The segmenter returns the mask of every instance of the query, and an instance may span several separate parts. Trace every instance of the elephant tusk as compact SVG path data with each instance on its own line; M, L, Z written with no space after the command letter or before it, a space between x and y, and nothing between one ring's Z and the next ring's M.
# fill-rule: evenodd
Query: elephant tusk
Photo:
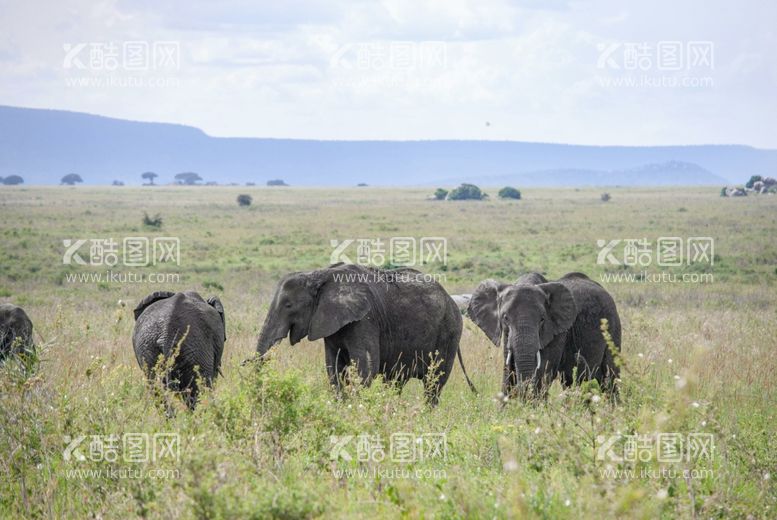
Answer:
M541 355L539 349L536 354L537 361L537 365L536 369L539 370L541 365Z
M510 367L511 358L512 356L512 352L508 352L508 357L507 355L506 361L505 363L507 367Z

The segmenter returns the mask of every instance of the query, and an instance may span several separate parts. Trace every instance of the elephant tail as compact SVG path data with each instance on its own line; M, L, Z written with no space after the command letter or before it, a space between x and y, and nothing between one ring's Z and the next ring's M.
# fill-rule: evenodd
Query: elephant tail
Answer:
M464 366L460 348L458 348L457 351L458 358L460 365L470 389L473 393L477 395L478 393L477 389L471 381L468 375Z

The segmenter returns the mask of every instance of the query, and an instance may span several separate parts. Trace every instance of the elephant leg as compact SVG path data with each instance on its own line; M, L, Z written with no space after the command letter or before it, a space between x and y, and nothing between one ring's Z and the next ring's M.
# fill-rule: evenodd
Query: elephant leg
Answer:
M363 385L368 386L379 372L381 364L380 347L380 331L370 320L362 320L346 326L331 337L334 343L348 355L347 362L353 362Z
M329 337L325 339L325 354L326 368L329 381L338 398L342 397L342 391L343 387L347 382L347 368L350 363L350 359L347 351L343 348L332 338Z

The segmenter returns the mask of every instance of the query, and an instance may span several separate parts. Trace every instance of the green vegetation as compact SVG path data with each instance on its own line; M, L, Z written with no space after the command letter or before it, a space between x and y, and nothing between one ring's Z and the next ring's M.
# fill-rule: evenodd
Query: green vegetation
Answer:
M62 177L61 182L62 185L67 185L72 186L78 183L82 183L83 179L79 175L74 173L70 173Z
M498 194L499 198L506 199L510 199L521 200L521 192L517 189L513 187L507 186L499 190Z
M250 206L253 200L253 199L250 195L246 194L239 194L237 197L237 202L239 206Z
M163 223L163 219L159 213L155 214L152 218L147 212L144 212L143 225L151 228L160 229Z
M471 184L464 183L454 189L449 193L447 198L450 200L481 200L487 197L487 195L481 191L478 186Z
M40 362L34 375L23 363L7 362L0 370L0 518L360 518L774 518L777 514L777 406L777 359L775 295L777 264L777 233L777 196L719 200L716 188L624 188L606 205L599 201L600 190L530 190L517 212L505 211L505 202L487 201L477 204L426 204L427 189L320 189L256 190L251 212L234 203L242 188L199 189L179 186L109 188L84 186L75 191L53 186L0 191L0 296L23 306L35 324ZM380 238L386 243L393 237L447 237L447 263L423 265L422 271L445 275L443 284L450 293L469 293L484 277L508 281L535 269L552 278L581 270L604 285L615 299L623 322L622 383L619 403L613 404L592 385L565 390L555 382L546 403L499 402L502 355L467 318L461 344L464 362L481 395L472 395L457 365L442 394L439 408L427 410L420 382L412 381L400 395L384 384L352 388L341 402L327 388L322 341L278 344L263 367L240 363L251 355L275 285L283 273L326 266L332 253L331 239ZM151 291L191 289L221 298L226 310L227 338L221 376L193 414L171 398L179 413L168 420L146 385L131 346L134 306ZM64 239L157 236L138 222L138 207L165 214L165 236L180 238L181 263L136 268L117 266L113 270L181 275L179 283L72 282L67 275L104 272L106 268L63 264ZM715 264L647 269L681 276L712 272L715 283L606 282L602 275L631 274L638 280L644 268L596 264L599 239L713 236ZM649 436L658 432L713 433L715 449L710 459L668 463L599 461L597 450L616 432ZM181 456L140 463L108 462L65 460L66 437L133 433L178 433ZM447 456L398 465L389 461L389 437L400 432L447 435ZM354 447L360 433L380 437L387 451L384 462L358 461ZM353 435L350 461L331 459L331 437ZM137 470L132 476L76 475L73 470ZM635 470L636 476L613 476L611 470ZM408 470L411 476L385 474L393 468ZM89 439L80 450L89 455Z
M434 198L437 200L445 200L448 194L448 190L441 188L439 188L435 190L434 194Z

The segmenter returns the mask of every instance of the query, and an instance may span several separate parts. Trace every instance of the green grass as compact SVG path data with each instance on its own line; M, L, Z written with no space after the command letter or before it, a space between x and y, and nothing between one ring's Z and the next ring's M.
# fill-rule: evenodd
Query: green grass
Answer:
M33 377L9 362L0 376L0 517L108 518L363 517L582 518L625 517L774 518L777 514L776 466L777 283L777 196L720 199L717 188L611 189L612 201L601 203L600 190L522 189L522 201L492 200L475 202L425 201L428 189L109 188L7 188L0 189L0 299L22 305L35 323L41 366ZM421 382L411 382L401 396L383 384L353 389L343 401L336 401L326 382L322 342L280 343L261 372L239 364L252 353L275 284L283 273L326 266L333 239L394 237L447 237L448 265L430 267L450 293L471 292L484 277L511 281L524 271L538 270L550 278L579 270L598 280L603 273L637 273L643 269L596 265L597 239L711 236L715 239L715 265L667 269L672 274L712 272L714 283L609 283L624 325L621 402L613 404L590 386L563 391L556 383L546 404L499 403L501 355L473 323L465 319L462 347L465 363L481 395L471 395L457 367L434 410L424 407ZM220 297L226 310L227 337L221 377L193 414L182 410L168 420L147 389L131 348L134 305L152 290L187 290ZM114 238L120 242L126 236L180 237L182 264L113 270L179 274L179 283L72 283L65 276L106 269L63 265L63 239ZM614 470L711 469L700 478L666 475L614 479L595 454L603 439L617 433L702 432L714 434L715 450L712 459L662 465L656 462L612 464ZM330 436L369 434L384 440L399 432L446 434L448 457L402 464L330 460ZM126 434L179 433L181 457L152 463L66 461L64 436ZM138 478L73 477L72 469L142 469ZM143 212L164 218L161 230L143 226ZM420 473L420 478L396 478L380 471L396 468ZM240 192L253 196L251 207L239 207L234 200ZM343 469L367 471L367 476L339 477ZM166 472L167 478L153 478L147 470Z

